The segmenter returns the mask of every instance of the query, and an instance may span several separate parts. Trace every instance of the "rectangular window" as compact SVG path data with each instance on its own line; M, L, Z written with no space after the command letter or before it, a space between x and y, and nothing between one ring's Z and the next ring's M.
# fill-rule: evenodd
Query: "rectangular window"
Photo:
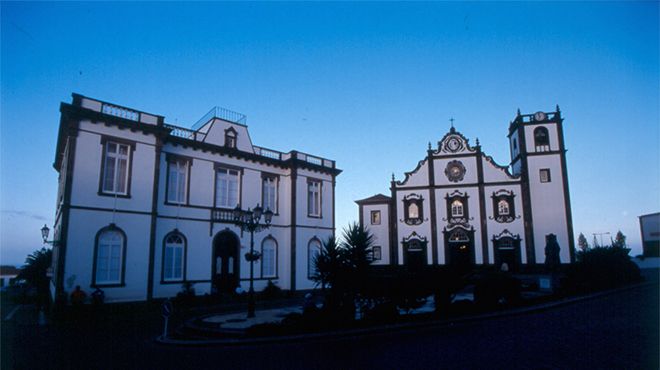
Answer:
M381 246L373 246L372 249L372 253L373 259L374 261L378 261L382 259L382 250Z
M168 168L167 201L171 203L185 204L187 203L188 181L187 182L188 174L188 161L182 160L174 160L168 163Z
M218 168L216 174L216 206L224 208L234 208L239 204L240 194L239 170Z
M376 211L371 211L371 224L374 225L380 225L381 223L381 214L379 210L374 210Z
M276 176L264 176L262 182L262 199L263 209L266 210L270 209L273 213L277 213L277 195L278 197L277 191L278 185Z
M128 195L129 160L130 146L126 144L122 144L109 141L105 143L104 152L104 164L101 189L103 193L111 194Z
M540 181L543 183L551 182L551 180L550 169L540 169Z
M309 180L308 183L308 216L317 217L321 217L321 181L313 181Z

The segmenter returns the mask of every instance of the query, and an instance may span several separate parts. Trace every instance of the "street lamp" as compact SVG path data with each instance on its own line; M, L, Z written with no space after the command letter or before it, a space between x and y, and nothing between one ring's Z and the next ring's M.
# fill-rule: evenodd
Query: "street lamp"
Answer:
M264 212L263 208L259 204L252 210L242 210L238 204L232 213L234 224L240 227L242 232L246 231L250 233L250 252L245 255L246 260L250 263L250 284L248 294L248 312L247 317L250 318L255 317L255 306L253 282L254 278L253 274L254 270L253 265L255 261L259 260L260 254L254 251L254 233L264 230L270 227L273 215L273 213L269 208ZM261 217L264 216L264 224L260 223Z
M41 229L41 233L44 245L45 244L49 244L54 246L58 244L58 241L55 240L47 241L50 229L48 228L46 224L44 224L44 225Z
M602 248L603 244L603 235L610 235L610 232L604 232L602 233L593 233L594 238L595 238L597 234L598 235L600 236L600 241L601 241L600 245Z

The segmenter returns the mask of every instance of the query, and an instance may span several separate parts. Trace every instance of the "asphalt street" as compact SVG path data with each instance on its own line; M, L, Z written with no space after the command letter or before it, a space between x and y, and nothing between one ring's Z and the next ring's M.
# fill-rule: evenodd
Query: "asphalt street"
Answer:
M656 279L653 284L622 291L538 312L433 328L409 330L345 338L319 339L298 342L224 347L220 346L190 347L162 346L152 340L161 330L162 320L158 317L145 318L138 315L120 322L110 319L90 324L40 327L36 325L36 314L27 307L20 309L11 319L2 323L2 369L68 368L82 369L369 369L659 369L660 327L659 287Z

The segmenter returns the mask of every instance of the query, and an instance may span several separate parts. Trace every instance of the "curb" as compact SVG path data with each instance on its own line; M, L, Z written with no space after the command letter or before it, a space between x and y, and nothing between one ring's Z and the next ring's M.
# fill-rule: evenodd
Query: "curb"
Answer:
M312 339L329 339L345 337L363 336L389 332L400 332L413 329L435 329L450 326L457 324L476 322L494 318L509 317L544 311L550 309L621 292L658 284L648 281L628 286L594 293L583 296L567 298L534 306L517 308L504 311L493 312L464 317L418 322L383 325L368 328L350 329L346 330L278 336L247 338L208 339L202 340L183 340L167 338L161 335L155 338L156 342L163 345L171 345L191 347L224 345L225 346L237 346L244 345L293 342Z

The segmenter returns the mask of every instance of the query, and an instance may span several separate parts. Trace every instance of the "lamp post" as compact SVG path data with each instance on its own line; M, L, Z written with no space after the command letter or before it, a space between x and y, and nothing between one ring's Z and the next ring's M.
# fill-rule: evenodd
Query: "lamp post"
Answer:
M603 235L610 235L610 232L604 232L600 233L593 233L594 237L595 238L598 234L600 237L600 241L601 243L600 245L602 248L603 244Z
M250 233L250 252L245 255L246 260L250 263L250 284L248 294L248 312L247 317L250 318L255 317L255 306L253 282L254 278L254 271L253 264L260 258L260 254L254 251L254 233L269 228L272 220L273 213L269 208L264 212L263 208L259 204L252 210L242 210L238 204L233 211L233 223L238 226L239 226L242 232L246 231ZM262 215L264 218L264 223L260 223Z

